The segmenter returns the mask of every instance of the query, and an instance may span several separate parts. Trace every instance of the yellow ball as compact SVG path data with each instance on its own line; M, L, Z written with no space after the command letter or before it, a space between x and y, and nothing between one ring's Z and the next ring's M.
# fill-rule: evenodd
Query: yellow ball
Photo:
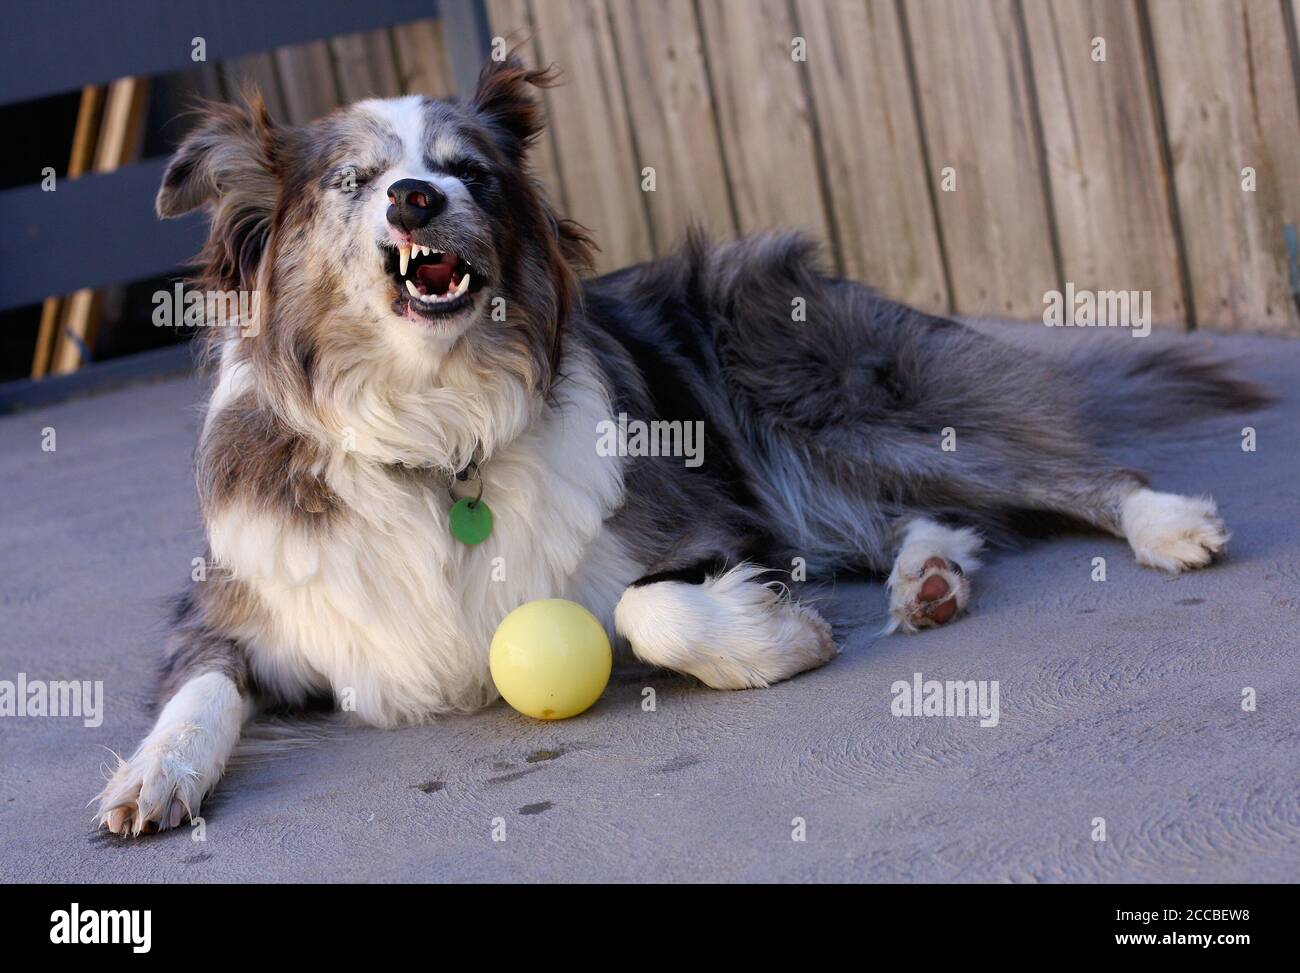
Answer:
M490 673L501 696L520 713L540 719L565 719L583 712L597 700L607 684L612 666L612 650L603 626L588 610L570 600L545 599L528 602L509 613L499 626L490 645Z

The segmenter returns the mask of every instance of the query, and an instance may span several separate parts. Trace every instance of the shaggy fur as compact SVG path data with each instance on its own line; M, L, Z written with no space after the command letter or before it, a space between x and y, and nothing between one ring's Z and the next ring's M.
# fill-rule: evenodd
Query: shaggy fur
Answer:
M1212 503L1148 491L1144 477L1107 459L1108 447L1154 426L1263 404L1262 393L1184 348L1136 346L1046 359L884 299L864 286L828 276L808 242L785 233L714 246L696 234L672 257L579 284L590 241L554 210L526 163L542 121L532 89L552 79L512 60L486 67L475 99L366 101L302 128L277 127L259 104L209 107L168 170L157 203L164 217L205 207L212 221L199 288L257 290L256 319L212 331L217 377L199 446L196 475L212 570L186 597L165 650L159 723L100 795L101 824L131 834L175 826L198 812L253 711L323 696L361 721L383 727L481 707L496 698L486 662L490 635L507 612L529 599L560 596L583 602L607 624L620 650L723 688L762 687L828 661L836 652L828 625L800 598L797 579L824 580L841 570L889 576L892 628L908 631L949 622L967 607L978 551L1035 523L1081 524L1129 538L1141 562L1172 571L1208 563L1228 539ZM618 418L703 425L701 464L673 455L608 455L597 446L602 425ZM470 548L449 534L450 504L480 487L496 521L490 538ZM945 428L956 432L956 450L941 449ZM456 480L475 461L479 479Z

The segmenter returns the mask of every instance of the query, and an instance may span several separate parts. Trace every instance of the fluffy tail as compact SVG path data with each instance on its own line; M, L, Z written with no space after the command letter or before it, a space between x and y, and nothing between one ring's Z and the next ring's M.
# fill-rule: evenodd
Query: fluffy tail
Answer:
M1154 433L1176 429L1189 423L1219 415L1260 410L1276 400L1268 388L1237 375L1234 363L1184 343L1155 344L1136 350L1120 342L1105 342L1076 351L1067 362L1076 388L1084 389L1086 414L1105 445L1148 439Z

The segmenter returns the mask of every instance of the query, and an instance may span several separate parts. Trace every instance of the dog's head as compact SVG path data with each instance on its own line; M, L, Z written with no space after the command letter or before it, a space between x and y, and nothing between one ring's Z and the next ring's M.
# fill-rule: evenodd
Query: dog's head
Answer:
M542 117L532 89L552 82L551 72L528 70L514 57L485 67L475 96L466 101L435 101L417 96L360 102L301 128L275 125L255 95L243 105L210 105L167 169L156 203L161 216L175 216L203 206L211 212L211 234L203 255L203 287L258 292L262 347L251 353L260 364L284 373L298 368L305 389L318 377L385 360L411 374L435 375L449 355L459 354L517 372L534 387L547 387L558 357L559 333L576 293L576 269L588 257L587 240L574 225L557 218L527 168L527 148L541 131Z

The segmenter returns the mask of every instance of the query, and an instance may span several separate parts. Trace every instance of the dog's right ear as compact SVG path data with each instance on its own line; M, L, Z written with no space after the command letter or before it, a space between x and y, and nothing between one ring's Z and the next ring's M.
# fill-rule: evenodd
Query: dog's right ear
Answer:
M243 104L208 103L199 109L199 123L183 141L166 169L156 200L157 215L165 218L178 216L203 206L218 204L227 196L238 197L233 208L245 211L273 207L277 190L273 162L276 130L257 92L247 92Z

